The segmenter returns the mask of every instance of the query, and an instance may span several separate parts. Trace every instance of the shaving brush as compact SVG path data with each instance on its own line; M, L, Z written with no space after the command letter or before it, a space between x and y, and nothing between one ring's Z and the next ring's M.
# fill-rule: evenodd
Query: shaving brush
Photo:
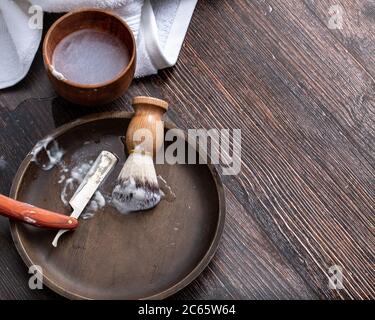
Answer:
M160 190L155 169L153 158L162 147L164 138L164 124L162 120L162 115L168 110L168 103L159 99L147 97L135 97L132 102L135 113L128 127L126 134L126 145L129 155L118 177L117 184L112 193L112 202L119 212L124 213L135 211L146 210L154 207L160 202L162 195L162 191Z

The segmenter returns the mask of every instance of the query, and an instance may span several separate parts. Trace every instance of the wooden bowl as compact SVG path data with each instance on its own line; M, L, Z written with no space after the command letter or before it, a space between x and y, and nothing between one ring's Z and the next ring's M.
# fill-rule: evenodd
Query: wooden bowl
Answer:
M44 40L43 49L43 54L44 62L49 78L58 94L67 100L77 104L89 106L104 104L111 102L122 95L126 91L130 85L134 76L136 61L136 43L132 32L129 26L118 15L99 9L81 9L83 10L74 11L63 16L54 23L49 30ZM59 42L64 38L74 32L83 29L93 29L109 33L117 38L128 48L130 61L128 65L122 70L120 74L113 79L109 81L97 84L89 85L77 83L54 75L52 63L54 51Z
M143 212L120 215L110 203L100 210L89 220L80 219L78 229L63 236L57 248L53 248L51 244L56 232L37 228L11 221L11 232L17 249L27 266L38 265L43 268L43 283L58 293L70 299L160 299L168 297L185 287L199 275L211 260L217 248L223 231L225 216L225 200L223 186L216 168L209 164L180 164L176 165L160 164L156 166L157 174L163 177L176 195L175 201L162 201L154 208ZM119 156L119 162L99 190L105 195L111 193L119 173L125 161L125 147L123 141L123 136L129 124L132 113L117 112L93 115L63 126L50 134L65 152L63 160L67 168L72 168L80 162L95 159L103 148ZM61 173L58 167L45 172L36 166L29 154L22 164L13 182L11 193L13 198L66 214L72 213L61 203L60 194L63 186L58 182ZM186 156L197 150L186 141ZM166 130L175 127L170 123L166 122ZM173 142L167 142L166 149Z

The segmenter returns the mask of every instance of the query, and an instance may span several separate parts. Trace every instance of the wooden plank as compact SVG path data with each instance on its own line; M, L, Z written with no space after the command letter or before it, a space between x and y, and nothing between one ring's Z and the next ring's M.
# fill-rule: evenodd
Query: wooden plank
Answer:
M295 267L324 297L373 297L373 248L374 176L372 150L374 119L369 113L372 109L371 103L363 103L359 110L355 97L371 90L372 82L366 71L336 46L334 37L326 34L326 30L312 17L293 2L293 6L277 3L270 14L261 2L216 2L204 7L206 15L204 21L194 21L191 33L194 40L188 41L180 64L164 78L165 97L174 92L177 96L173 103L179 107L180 125L187 127L194 126L199 122L204 127L241 127L243 136L243 171L240 177L254 195L253 199L264 211L254 213L275 243ZM346 269L348 286L341 292L328 291L327 270L333 264L341 264ZM332 82L332 73L338 76ZM227 16L218 12L231 12ZM207 25L214 26L208 32Z
M196 299L290 299L294 298L305 299L317 298L314 293L299 275L295 271L267 238L265 233L248 213L244 207L239 204L233 193L227 190L227 200L228 206L225 232L219 249L213 261L203 276L198 278L195 284L187 289L188 295L183 292L177 297L190 298L189 293Z
M373 53L375 50L375 44L374 40L375 34L375 4L373 1L351 0L340 1L340 2L332 0L324 1L305 0L305 5L312 13L318 17L322 24L326 25L328 29L345 48L348 54L364 67L373 78L375 75L375 58ZM339 24L334 19L342 12L342 19Z

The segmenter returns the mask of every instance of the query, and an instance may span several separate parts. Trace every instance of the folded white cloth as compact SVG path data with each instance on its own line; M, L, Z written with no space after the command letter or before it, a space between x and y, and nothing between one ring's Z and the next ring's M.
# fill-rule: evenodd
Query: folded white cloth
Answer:
M157 73L161 69L173 66L177 61L197 0L0 0L0 89L12 86L24 78L29 70L40 43L42 34L42 28L31 28L29 22L35 13L31 6L39 6L44 12L65 12L84 7L91 7L112 9L124 19L132 29L137 40L137 59L136 78Z

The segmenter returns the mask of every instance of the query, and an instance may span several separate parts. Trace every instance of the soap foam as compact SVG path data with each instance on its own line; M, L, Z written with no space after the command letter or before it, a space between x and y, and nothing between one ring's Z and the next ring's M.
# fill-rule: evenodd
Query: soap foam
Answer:
M162 176L158 175L157 178L160 189L158 191L146 190L145 188L137 187L135 180L131 177L121 184L115 185L112 195L111 204L122 214L127 214L136 211L145 210L153 207L157 205L160 201L164 200L168 202L172 202L176 199L176 195L173 191L171 187ZM143 209L142 205L144 205L145 199L149 199L150 200L146 203L150 206Z
M59 146L56 140L55 140L50 136L40 141L36 144L31 152L31 157L32 155L31 161L35 163L39 167L43 170L46 171L50 170L60 163L63 156L64 152ZM46 156L46 160L42 163L39 158L44 155Z
M132 176L122 183L115 186L112 195L112 203L119 213L126 214L134 211L138 211L148 209L153 207L160 202L161 198L161 194L158 192L154 192L146 189L142 187L137 187L136 182Z
M53 68L54 76L60 79L67 79L82 84L97 84L112 80L122 72L126 67L130 61L128 50L118 38L106 32L92 29L84 29L72 33L61 40L55 49L53 56Z
M94 161L90 160L90 161L82 163L74 167L70 170L63 166L61 168L59 182L60 180L63 185L60 197L65 207L70 208L69 202L89 171ZM95 193L82 215L82 219L88 219L93 217L97 211L105 207L106 203L106 198L100 191L96 191Z

